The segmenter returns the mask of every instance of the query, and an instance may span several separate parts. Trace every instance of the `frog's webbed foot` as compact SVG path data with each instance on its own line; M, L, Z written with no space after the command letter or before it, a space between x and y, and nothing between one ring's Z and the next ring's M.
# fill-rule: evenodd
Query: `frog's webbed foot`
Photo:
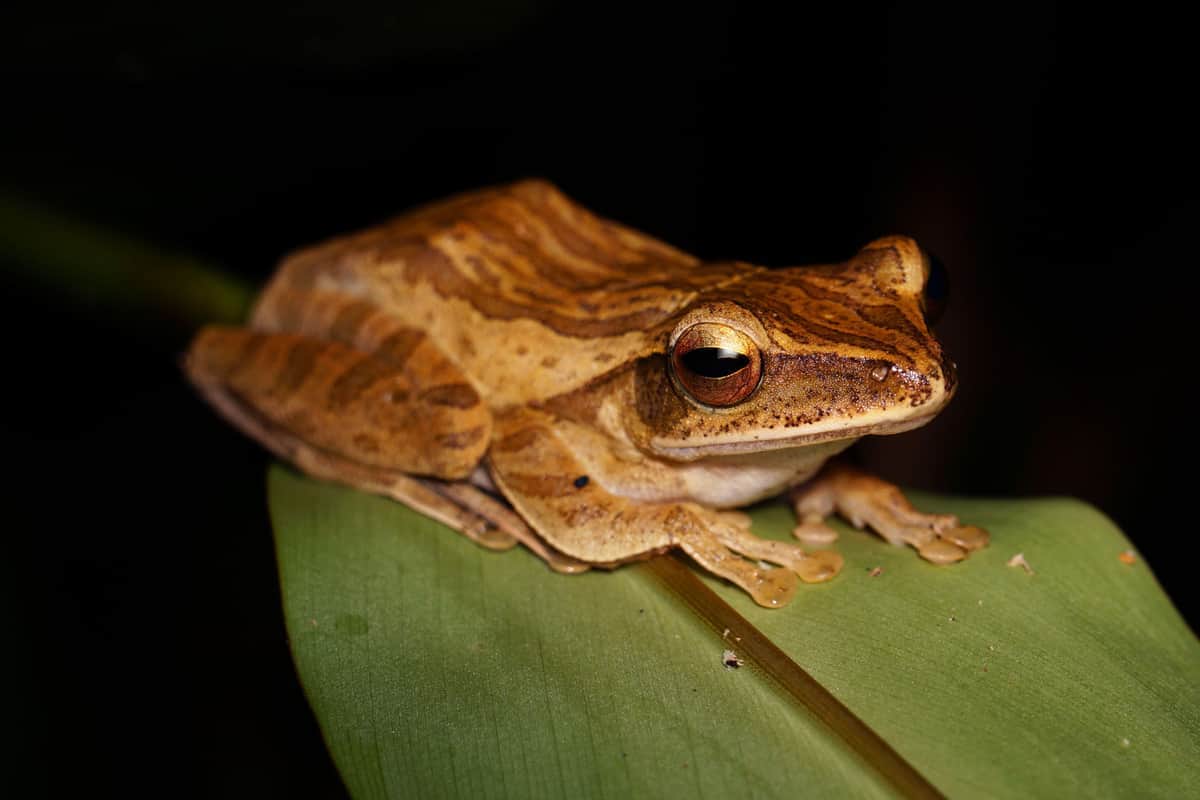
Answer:
M694 531L675 536L675 544L705 569L737 585L747 592L759 605L770 608L778 608L787 605L792 599L798 586L798 575L791 569L783 566L775 567L749 561L731 551L723 542L725 537L703 528L698 528ZM728 534L744 533L739 528L722 526ZM699 507L687 507L685 514L694 518L693 513Z
M805 583L820 583L831 579L839 573L844 563L843 557L836 552L827 550L808 551L793 543L761 538L750 531L749 518L742 514L730 517L730 512L713 511L697 506L692 509L692 513L705 518L706 525L723 547L757 561L783 565Z
M827 466L814 480L793 489L789 496L800 522L793 531L804 542L830 542L838 535L824 523L824 518L835 511L859 529L869 527L891 543L897 545L906 544L914 547L923 558L934 563L945 564L959 561L988 544L989 534L976 526L963 526L954 515L927 514L917 511L897 486L840 463L834 463Z

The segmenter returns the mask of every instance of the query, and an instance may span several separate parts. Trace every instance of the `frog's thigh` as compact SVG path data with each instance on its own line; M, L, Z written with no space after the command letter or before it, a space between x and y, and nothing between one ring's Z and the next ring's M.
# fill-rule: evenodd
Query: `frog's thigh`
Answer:
M259 335L235 329L206 329L196 340L185 364L191 378L219 411L244 432L309 475L354 486L363 490L389 496L493 549L505 549L525 540L537 541L536 535L507 506L464 481L423 478L405 474L405 470L357 461L353 446L347 454L321 447L272 418L268 413L278 407L245 379L233 378L236 363L253 364L256 352L261 359L272 347L284 348L290 340L279 338L269 341ZM244 395L235 390L236 385L247 391ZM405 456L401 454L396 463L404 464ZM559 569L571 569L569 561Z
M815 479L792 491L791 498L802 524L797 526L796 535L808 542L811 533L824 526L820 519L835 510L857 528L869 527L893 544L907 544L915 548L923 558L938 564L953 563L967 557L970 552L986 546L989 540L987 532L977 527L961 525L955 516L927 514L917 511L897 486L839 462L831 462Z
M726 515L689 503L640 503L610 493L588 476L569 448L556 436L551 419L541 413L520 409L497 416L496 433L489 457L495 482L525 520L553 546L569 556L597 564L611 565L675 547L681 548L705 568L742 587L764 606L784 606L796 589L796 575L788 569L761 567L731 552L730 547L781 564L804 557L796 546L783 543L768 554L763 542Z
M234 423L269 446L262 430L254 431L246 419L254 415L270 423L272 431L284 431L299 440L365 466L448 479L466 478L480 461L490 442L491 413L457 368L421 333L410 328L397 332L388 351L367 353L345 344L293 333L263 333L241 328L212 326L204 328L193 341L185 360L185 370L193 382Z

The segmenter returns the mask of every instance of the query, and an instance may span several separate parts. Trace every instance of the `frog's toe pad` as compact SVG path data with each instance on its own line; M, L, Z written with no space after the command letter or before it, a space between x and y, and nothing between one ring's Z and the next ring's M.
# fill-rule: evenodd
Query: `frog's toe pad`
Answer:
M487 549L501 551L510 549L518 543L517 539L509 533L489 524L485 526L479 526L474 535L467 533L480 545Z
M941 539L948 541L969 552L975 551L986 547L991 539L987 531L975 526L957 526L939 533Z
M840 572L844 565L844 559L842 555L834 551L826 550L819 550L806 553L803 558L793 563L793 568L801 580L806 583L818 583L830 580Z
M967 551L953 543L939 538L935 538L926 542L914 545L921 557L930 562L943 565L958 562L967 557Z
M838 533L831 527L820 521L805 520L795 526L792 532L794 537L806 544L813 545L822 545L831 543L838 538Z
M957 526L938 532L936 536L923 541L916 541L912 543L921 557L935 564L946 564L955 563L964 559L972 552L986 546L990 538L987 532L975 526Z
M743 585L758 605L768 608L778 608L787 605L793 597L796 591L798 583L796 574L784 567L776 567L765 569L755 569L752 580Z

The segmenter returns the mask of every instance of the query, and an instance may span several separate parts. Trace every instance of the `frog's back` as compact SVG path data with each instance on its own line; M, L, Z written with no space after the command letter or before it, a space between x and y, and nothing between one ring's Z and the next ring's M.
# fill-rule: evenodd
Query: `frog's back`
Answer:
M621 225L598 218L543 181L526 182L469 193L412 211L380 226L300 251L286 259L261 297L251 324L269 326L284 306L312 293L336 293L370 301L403 323L428 334L494 406L539 400L578 386L661 345L660 324L701 292L754 267L739 265L707 265L677 249Z

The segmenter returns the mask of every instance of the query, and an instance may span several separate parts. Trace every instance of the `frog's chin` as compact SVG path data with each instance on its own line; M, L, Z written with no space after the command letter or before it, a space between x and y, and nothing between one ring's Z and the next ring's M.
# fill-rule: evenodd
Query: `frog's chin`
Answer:
M735 455L805 447L848 440L847 446L853 441L868 435L886 435L905 432L924 425L937 415L940 407L925 414L895 420L879 419L868 421L847 420L841 424L826 422L818 426L807 426L801 429L780 429L760 431L745 438L723 440L672 440L657 436L649 441L650 449L655 455L674 461L692 461L713 456Z

